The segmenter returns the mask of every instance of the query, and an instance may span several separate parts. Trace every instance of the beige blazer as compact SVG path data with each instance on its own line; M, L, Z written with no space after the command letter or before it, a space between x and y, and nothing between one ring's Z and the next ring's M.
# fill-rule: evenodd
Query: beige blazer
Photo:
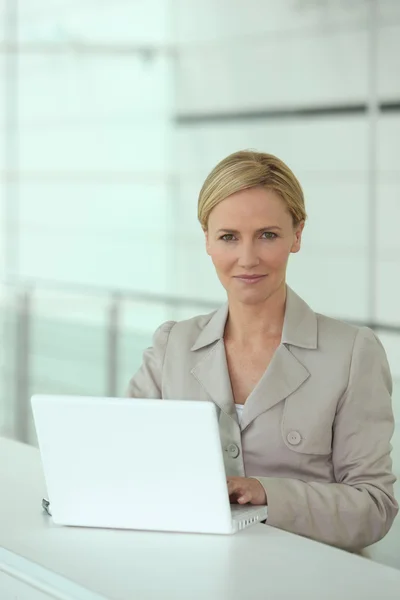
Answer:
M385 352L372 331L367 328L358 328L313 312L306 303L288 287L282 340L262 378L245 403L240 427L237 418L227 366L223 337L228 311L227 305L213 313L180 322L166 322L155 332L152 348L146 349L141 370L130 380L129 397L139 397L213 401L219 409L219 424L227 476L255 476L265 488L268 502L268 524L282 529L349 550L358 550L379 540L387 533L399 509L393 493L394 478L390 454L394 422L391 404L391 378Z

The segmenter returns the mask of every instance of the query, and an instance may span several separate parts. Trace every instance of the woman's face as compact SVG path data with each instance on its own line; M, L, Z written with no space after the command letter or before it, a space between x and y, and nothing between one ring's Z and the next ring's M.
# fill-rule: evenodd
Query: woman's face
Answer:
M210 213L206 234L206 247L215 267L218 276L230 299L249 304L257 304L266 300L285 283L286 271L289 255L300 250L301 238L304 222L294 227L292 217L281 198L273 191L258 187L237 192L218 204Z

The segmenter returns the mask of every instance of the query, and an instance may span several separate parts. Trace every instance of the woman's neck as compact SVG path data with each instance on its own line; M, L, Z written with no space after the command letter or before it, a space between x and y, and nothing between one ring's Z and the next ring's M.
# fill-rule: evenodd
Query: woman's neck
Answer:
M266 300L262 303L253 305L235 302L229 299L229 313L225 329L225 339L244 345L249 343L249 341L265 340L266 337L281 337L283 326L285 313L286 293L286 285L284 284Z

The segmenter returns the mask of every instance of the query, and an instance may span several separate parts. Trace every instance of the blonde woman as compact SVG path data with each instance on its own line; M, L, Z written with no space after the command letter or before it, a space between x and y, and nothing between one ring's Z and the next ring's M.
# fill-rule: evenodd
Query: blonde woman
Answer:
M393 492L394 477L391 470L390 443L394 425L391 403L391 377L384 350L371 329L356 327L316 313L286 285L286 269L290 254L300 250L306 215L302 188L291 170L279 158L263 153L242 150L223 159L208 176L200 192L198 204L198 217L205 234L206 248L227 295L227 304L215 312L180 322L166 322L156 331L152 347L145 351L142 367L129 383L130 397L164 398L213 401L219 408L219 425L230 497L232 502L268 505L268 524L322 542L354 551L376 542L387 533L398 511Z

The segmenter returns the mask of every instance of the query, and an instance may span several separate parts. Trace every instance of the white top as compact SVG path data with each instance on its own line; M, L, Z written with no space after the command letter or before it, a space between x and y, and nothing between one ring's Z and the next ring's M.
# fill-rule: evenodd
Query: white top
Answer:
M235 404L237 415L239 423L240 424L241 424L242 416L244 405L239 404Z
M45 489L39 455L36 449L0 438L0 544L10 551L26 558L29 562L19 560L9 552L0 552L0 587L4 600L17 597L39 598L29 591L23 595L4 595L1 581L6 577L14 585L24 579L26 585L34 585L35 580L60 591L52 597L66 600L92 600L94 592L109 600L131 600L136 597L145 600L187 600L237 600L247 598L254 600L300 598L311 600L352 600L356 597L369 600L383 597L387 600L399 600L400 572L365 559L265 525L256 525L230 536L195 534L172 534L151 532L104 530L55 526L50 518L40 510ZM77 585L87 589L72 590ZM7 573L13 572L12 579Z

